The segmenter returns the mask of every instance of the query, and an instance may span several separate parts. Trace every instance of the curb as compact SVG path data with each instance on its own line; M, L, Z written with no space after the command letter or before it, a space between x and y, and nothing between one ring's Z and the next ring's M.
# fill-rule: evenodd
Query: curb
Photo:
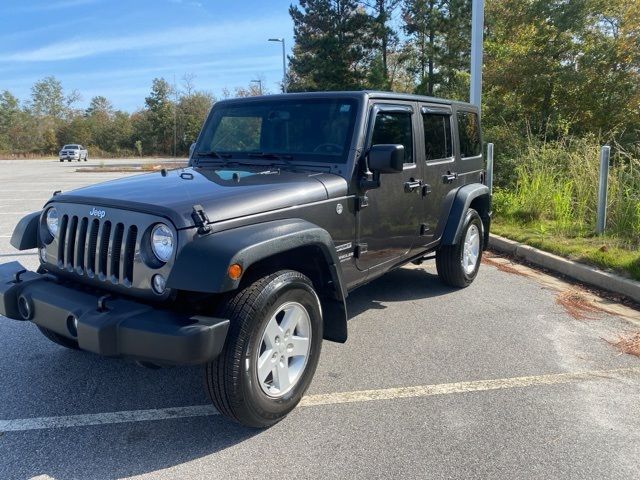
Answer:
M636 302L640 303L640 282L624 278L617 275L540 250L494 234L490 234L489 248L498 252L521 258L533 264L582 282L611 292L624 295Z

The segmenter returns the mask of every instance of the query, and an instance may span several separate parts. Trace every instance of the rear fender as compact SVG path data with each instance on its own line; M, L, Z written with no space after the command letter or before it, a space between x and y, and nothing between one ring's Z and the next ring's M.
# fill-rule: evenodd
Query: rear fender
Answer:
M482 245L487 246L486 238L488 234L490 218L491 198L489 189L486 185L476 183L462 186L457 192L450 210L448 218L442 237L441 245L453 245L459 242L463 227L464 220L467 210L473 205L477 210L483 221L484 227L485 241Z

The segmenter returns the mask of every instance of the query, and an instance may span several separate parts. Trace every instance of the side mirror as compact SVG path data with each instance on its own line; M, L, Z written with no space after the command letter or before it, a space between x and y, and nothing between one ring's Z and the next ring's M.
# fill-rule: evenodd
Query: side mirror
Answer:
M196 143L194 142L190 145L189 150L189 157L190 159L193 155L196 145Z
M369 169L375 173L395 173L402 172L405 158L405 150L403 145L399 144L378 144L372 146L369 151L368 160Z

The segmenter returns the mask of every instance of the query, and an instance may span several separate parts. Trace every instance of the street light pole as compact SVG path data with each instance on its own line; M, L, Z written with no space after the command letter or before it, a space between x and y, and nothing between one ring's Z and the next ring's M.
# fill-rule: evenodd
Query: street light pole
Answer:
M260 95L263 95L262 82L262 80L260 79L256 80L251 80L251 83L256 83L258 84L259 92Z
M274 42L278 42L282 44L282 62L283 72L282 87L283 93L287 93L287 86L286 63L286 57L285 38L271 38L267 41Z
M480 108L481 104L482 80L483 48L484 12L484 0L472 0L472 22L471 45L471 64L470 71L471 75L470 84L470 102Z

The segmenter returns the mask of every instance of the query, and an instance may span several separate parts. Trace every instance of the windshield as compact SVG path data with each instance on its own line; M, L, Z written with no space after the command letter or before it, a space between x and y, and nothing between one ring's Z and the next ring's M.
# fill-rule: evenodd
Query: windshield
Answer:
M65 149L78 149L78 145L66 145L62 148Z
M196 150L196 156L212 155L216 154L231 157L253 156L275 154L284 159L340 163L346 162L356 115L356 101L351 99L291 99L293 100L261 101L224 105L214 108L210 119L205 126Z

